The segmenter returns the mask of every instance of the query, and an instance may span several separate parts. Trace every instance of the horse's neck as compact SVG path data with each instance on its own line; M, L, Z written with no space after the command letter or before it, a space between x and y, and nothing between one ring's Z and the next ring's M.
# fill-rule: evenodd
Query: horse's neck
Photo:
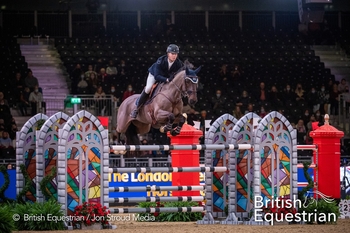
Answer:
M166 90L169 95L170 98L172 98L176 99L181 98L181 94L182 88L183 83L181 81L181 77L177 77L167 85L166 86Z

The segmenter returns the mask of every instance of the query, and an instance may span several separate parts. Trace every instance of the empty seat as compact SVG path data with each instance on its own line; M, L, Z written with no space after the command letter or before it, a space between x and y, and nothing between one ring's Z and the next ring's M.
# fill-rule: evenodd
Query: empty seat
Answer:
M114 49L114 46L111 44L104 44L103 46L103 50L110 51Z
M79 49L80 46L76 44L70 44L68 48L70 50L75 50Z
M83 57L84 55L82 51L78 50L73 50L75 51L71 51L72 56L75 57Z
M62 50L61 52L60 50L60 56L63 57L72 56L70 51L66 50Z
M111 57L115 57L119 55L120 54L116 51L112 50L108 51L107 52L108 56Z
M86 58L87 63L91 64L95 64L97 62L97 58L92 56L90 56Z
M94 44L91 48L93 50L98 51L96 50L101 50L102 49L102 45L98 44Z
M155 52L161 50L161 47L157 44L153 44L149 46L149 48L150 50Z
M87 61L85 57L76 57L75 60L76 63L81 63L79 64L83 63L87 63Z
M79 47L79 49L83 51L87 50L91 50L90 49L91 46L88 44L81 44Z
M95 56L95 52L91 50L88 50L84 52L84 56L88 57L93 56Z
M56 46L56 49L59 51L64 50L68 50L69 49L68 45L64 44L60 44Z
M200 52L196 50L193 50L189 52L189 55L192 57L201 56L202 55L201 52Z
M97 50L95 54L96 54L97 57L104 57L108 56L109 53L107 51L103 50Z
M164 55L165 53L165 51L158 50L153 52L153 56L159 57L160 56Z
M74 63L74 58L72 57L65 57L62 59L64 63L69 63L67 64L71 63Z

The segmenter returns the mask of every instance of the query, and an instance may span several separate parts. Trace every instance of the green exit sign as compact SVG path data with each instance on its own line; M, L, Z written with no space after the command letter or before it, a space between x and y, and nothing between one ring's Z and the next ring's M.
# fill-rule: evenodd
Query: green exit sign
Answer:
M81 98L71 98L71 104L80 104L81 102Z

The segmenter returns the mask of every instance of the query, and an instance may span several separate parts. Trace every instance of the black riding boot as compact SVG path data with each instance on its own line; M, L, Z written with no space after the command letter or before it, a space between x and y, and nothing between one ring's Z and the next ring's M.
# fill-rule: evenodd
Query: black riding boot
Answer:
M131 114L130 113L131 118L136 118L138 114L138 110L141 108L148 98L149 97L149 93L148 95L144 90L141 94L141 95L139 99L135 110L133 110Z

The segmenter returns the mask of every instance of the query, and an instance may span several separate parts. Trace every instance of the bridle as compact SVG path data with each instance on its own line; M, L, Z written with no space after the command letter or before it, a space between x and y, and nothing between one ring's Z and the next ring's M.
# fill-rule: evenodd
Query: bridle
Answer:
M184 90L186 91L181 90L179 86L174 82L170 82L171 84L175 85L175 86L180 93L182 98L187 97L187 98L190 97L190 96L195 94L195 92L191 90ZM185 76L185 81L188 80L190 80L192 83L197 84L198 82L198 77L196 76Z

